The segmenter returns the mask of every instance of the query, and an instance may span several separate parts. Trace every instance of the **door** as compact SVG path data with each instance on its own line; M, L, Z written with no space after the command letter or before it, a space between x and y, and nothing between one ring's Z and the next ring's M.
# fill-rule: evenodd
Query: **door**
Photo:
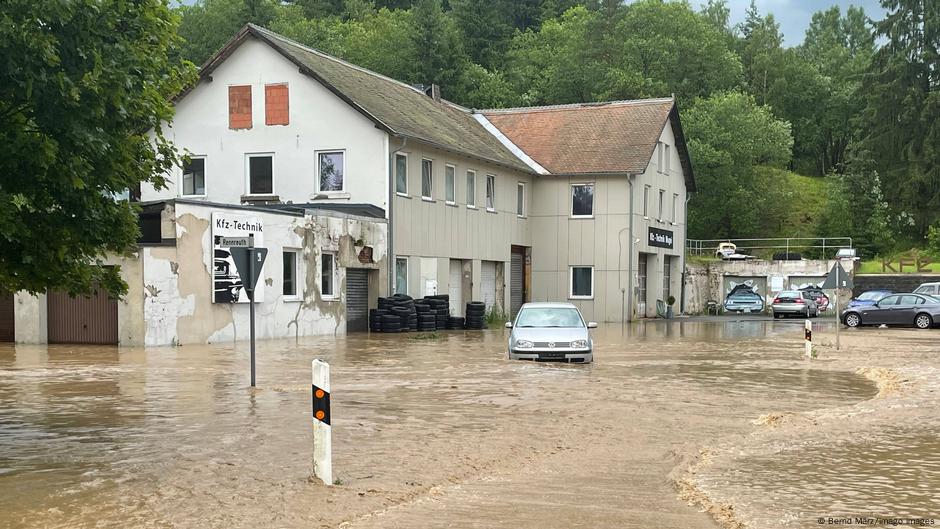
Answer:
M462 316L464 303L463 300L463 273L462 275L463 263L459 260L451 259L449 262L449 293L450 313L454 316Z
M901 295L898 304L891 309L891 323L907 325L913 324L917 309L919 304L923 304L924 300L917 296L911 295Z
M14 303L14 295L11 293L6 293L0 292L0 342L11 342L15 341L15 326Z
M640 317L646 317L647 288L648 254L640 253L639 255L638 268L638 279L637 283L638 295L638 313Z
M862 323L868 325L875 325L891 323L893 308L897 306L900 296L886 296L876 304L862 309Z
M511 312L510 317L514 319L521 308L525 301L525 264L524 251L517 251L514 247L511 256L510 283L510 306Z
M483 302L485 303L487 309L494 307L496 303L496 263L491 261L483 261L481 265L481 278Z
M96 290L91 296L82 296L70 297L67 293L55 291L49 293L47 297L48 325L48 343L85 344L118 344L118 316L117 301L108 297L103 291Z
M363 332L368 330L368 270L360 269L346 269L346 304L347 332Z

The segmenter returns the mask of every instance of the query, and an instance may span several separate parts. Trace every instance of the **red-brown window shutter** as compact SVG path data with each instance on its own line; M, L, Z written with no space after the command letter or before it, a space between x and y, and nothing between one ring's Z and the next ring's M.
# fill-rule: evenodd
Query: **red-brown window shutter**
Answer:
M274 84L265 86L265 125L289 125L289 92L287 84Z
M229 86L229 129L250 129L252 126L252 112L251 89L250 85L242 86Z

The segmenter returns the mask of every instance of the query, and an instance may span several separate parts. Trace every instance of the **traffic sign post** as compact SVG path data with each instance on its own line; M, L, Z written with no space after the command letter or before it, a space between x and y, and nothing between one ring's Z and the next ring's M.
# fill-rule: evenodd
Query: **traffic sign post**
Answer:
M322 480L325 485L333 485L331 451L330 385L330 367L328 363L317 359L312 361L312 402L313 424L313 466L314 476Z
M834 263L821 288L826 289L836 289L835 302L836 343L836 351L840 350L840 329L841 325L840 316L840 308L839 289L844 288L850 289L854 287L852 277L847 274L839 262Z
M255 342L255 318L254 293L267 253L267 248L254 248L254 237L251 233L247 238L247 246L230 246L230 252L249 299L250 337L250 354L251 372L250 377L251 387L255 387L256 383ZM240 238L223 238L223 245L227 242Z

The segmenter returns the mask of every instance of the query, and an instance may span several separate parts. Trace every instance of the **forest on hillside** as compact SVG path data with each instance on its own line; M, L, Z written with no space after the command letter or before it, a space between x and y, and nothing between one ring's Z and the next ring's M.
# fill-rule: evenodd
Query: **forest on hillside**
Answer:
M913 247L940 249L940 4L934 0L881 0L888 13L884 20L870 20L862 9L832 7L815 13L800 45L787 48L773 14L759 12L752 2L743 23L731 26L726 0L710 0L699 11L686 1L639 0L629 3L612 0L201 0L178 8L182 56L198 65L212 55L245 23L252 22L343 59L411 84L439 84L444 98L473 109L675 96L678 102L699 188L690 203L689 238L827 236L852 236L867 255L884 254ZM810 187L821 195L806 201L806 178L787 178L788 171L815 178L823 184Z

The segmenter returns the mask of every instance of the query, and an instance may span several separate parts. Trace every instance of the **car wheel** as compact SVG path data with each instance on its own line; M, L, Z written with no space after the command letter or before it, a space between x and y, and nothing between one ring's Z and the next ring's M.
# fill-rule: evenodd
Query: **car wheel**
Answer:
M849 327L854 328L860 326L861 322L860 316L855 313L850 313L844 317L844 321L845 325Z
M931 316L925 313L921 313L916 316L914 322L915 326L920 329L927 329L931 327L933 323Z

